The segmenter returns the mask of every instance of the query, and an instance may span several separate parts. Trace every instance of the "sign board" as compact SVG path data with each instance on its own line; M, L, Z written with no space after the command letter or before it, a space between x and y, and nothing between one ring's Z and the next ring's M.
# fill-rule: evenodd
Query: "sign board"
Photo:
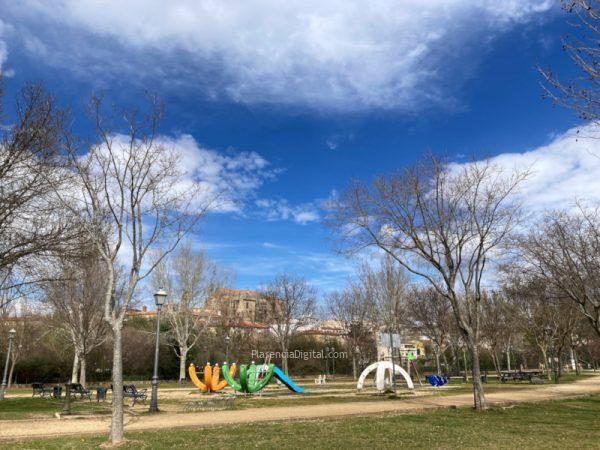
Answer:
M386 332L380 332L379 335L379 340L380 346L385 347L390 347L390 334ZM392 339L393 345L395 348L399 348L401 344L401 338L399 334L392 334Z

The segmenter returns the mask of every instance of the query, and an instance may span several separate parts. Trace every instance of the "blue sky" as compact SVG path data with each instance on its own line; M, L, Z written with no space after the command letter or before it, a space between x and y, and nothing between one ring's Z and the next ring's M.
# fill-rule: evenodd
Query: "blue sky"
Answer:
M357 262L334 254L327 229L322 225L327 199L344 188L351 177L367 179L411 163L426 151L449 154L457 163L469 158L528 153L536 160L574 148L569 154L583 155L579 145L565 136L580 122L572 113L543 100L537 66L550 67L568 78L574 70L561 50L560 36L572 31L557 2L538 0L474 0L380 1L367 7L352 1L312 2L277 2L266 0L220 3L203 1L193 2L22 1L0 0L0 63L9 97L28 81L43 81L60 103L73 107L74 126L81 134L88 131L81 106L93 91L102 91L107 99L122 106L137 103L145 90L158 92L168 107L160 132L179 146L184 142L216 168L211 183L222 173L243 179L244 184L233 188L231 208L208 215L194 241L235 273L236 287L255 288L283 270L304 276L323 292L342 286ZM568 159L566 167L580 168L584 156ZM557 179L545 177L542 192ZM570 172L559 175L565 179L582 175ZM246 161L253 161L252 168L238 169ZM514 156L501 156L502 161L515 161Z

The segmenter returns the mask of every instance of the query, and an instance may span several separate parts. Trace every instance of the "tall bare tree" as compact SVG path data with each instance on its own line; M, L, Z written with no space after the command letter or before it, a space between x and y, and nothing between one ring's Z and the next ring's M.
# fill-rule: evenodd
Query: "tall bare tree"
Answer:
M278 275L262 290L261 294L267 301L268 312L267 316L270 327L278 342L282 355L282 366L284 373L288 373L288 353L291 341L302 328L314 321L316 309L316 291L304 279L284 273Z
M93 97L90 109L98 140L84 152L74 141L70 141L68 155L75 173L74 186L81 188L68 197L63 196L66 204L71 204L83 217L81 224L89 240L95 247L104 266L105 278L103 307L105 320L111 328L113 347L112 379L114 392L110 433L110 443L117 444L123 440L123 389L122 336L123 320L140 282L148 277L163 258L173 250L184 236L192 229L209 206L209 202L200 201L205 197L201 183L189 179L184 183L178 155L174 149L165 146L157 138L157 128L163 107L154 98L150 98L147 111L132 110L106 115L100 99ZM121 295L116 295L117 265L123 265L124 282ZM123 128L128 134L118 134Z
M163 287L169 292L170 298L164 311L165 316L170 326L170 336L173 343L175 352L180 361L179 382L186 380L186 364L188 352L195 346L210 324L211 316L199 317L199 311L218 288L225 287L228 282L226 273L219 269L208 257L204 251L194 251L191 242L185 242L177 251L166 258L159 265L153 275L153 283L156 288Z
M482 410L487 407L480 377L479 356L480 315L483 277L493 251L499 247L518 222L519 208L511 197L526 175L518 173L506 174L487 161L451 167L435 156L430 156L425 160L394 175L378 177L371 186L355 181L340 199L330 222L338 234L342 250L355 251L370 246L377 246L411 273L427 281L436 291L450 302L457 324L468 346L472 363L475 409Z

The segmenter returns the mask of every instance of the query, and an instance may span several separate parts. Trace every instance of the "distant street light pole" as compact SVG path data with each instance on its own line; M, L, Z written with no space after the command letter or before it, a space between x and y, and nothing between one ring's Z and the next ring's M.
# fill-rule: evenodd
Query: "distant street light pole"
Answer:
M329 347L325 347L325 375L329 375L329 364L328 366L329 360L328 361L329 356Z
M226 348L226 353L225 362L229 363L229 350L230 338L228 334L225 338Z
M158 379L159 350L160 324L160 316L161 310L167 296L167 293L161 288L154 294L155 302L157 310L156 325L155 357L154 360L154 369L151 384L152 385L151 402L149 410L151 412L158 412L158 404L157 391L159 382Z
M3 375L2 383L0 389L0 401L4 400L5 392L7 384L7 378L9 363L10 358L12 349L12 342L16 333L16 329L11 329L8 334L9 335L8 339L8 346L6 360Z

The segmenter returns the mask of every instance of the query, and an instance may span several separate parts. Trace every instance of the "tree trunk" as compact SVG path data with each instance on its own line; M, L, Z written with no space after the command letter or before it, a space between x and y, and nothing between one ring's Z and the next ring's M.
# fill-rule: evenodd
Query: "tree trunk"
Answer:
M450 373L450 368L448 362L448 361L445 350L441 352L444 364L445 370L445 374L449 375Z
M464 368L464 374L463 378L464 382L468 382L468 375L467 358L465 349L464 348L462 349Z
M86 387L86 356L81 354L80 359L80 369L79 382L82 386Z
M113 323L112 327L113 337L113 364L112 371L113 393L112 413L109 437L110 441L113 445L123 442L123 383L122 360L122 323Z
M471 355L472 363L473 388L474 398L474 408L478 411L482 411L487 409L487 403L484 392L483 384L481 380L480 364L479 359L479 350L473 339L469 339L469 350Z
M180 362L179 369L179 383L185 382L186 378L186 365L188 349L187 347L180 347L179 362Z
M285 374L289 376L288 371L288 362L287 351L287 347L286 345L282 345L282 368Z
M497 376L499 382L501 379L501 370L499 362L499 358L498 358L496 350L492 350L491 353L492 359Z
M440 352L438 348L436 346L434 352L435 353L436 367L436 371L437 375L441 375L440 364Z
M507 370L510 371L511 369L510 349L508 347L506 350L506 354Z
M542 347L541 351L543 356L544 366L547 375L547 379L550 381L552 379L551 372L551 365L549 362L546 349Z
M74 352L74 356L73 363L71 381L72 383L76 383L78 382L79 364L79 355L76 349Z
M357 378L357 367L356 356L354 353L352 359L352 363L353 379L356 380Z

